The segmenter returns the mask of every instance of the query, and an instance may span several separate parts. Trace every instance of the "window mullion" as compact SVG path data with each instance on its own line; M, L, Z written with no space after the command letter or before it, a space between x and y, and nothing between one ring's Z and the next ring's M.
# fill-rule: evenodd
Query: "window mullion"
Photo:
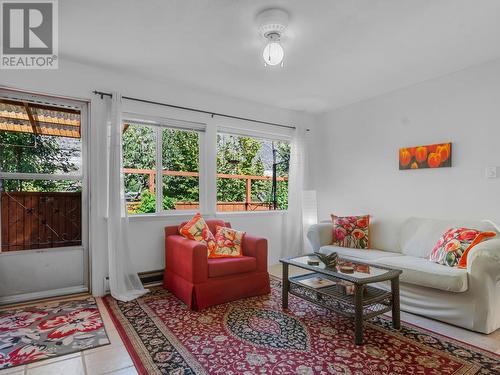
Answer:
M156 187L155 191L156 197L156 212L160 214L163 210L163 203L162 205L163 197L163 185L162 172L163 168L162 163L162 154L163 156L162 149L163 145L162 138L162 127L155 127L156 135Z

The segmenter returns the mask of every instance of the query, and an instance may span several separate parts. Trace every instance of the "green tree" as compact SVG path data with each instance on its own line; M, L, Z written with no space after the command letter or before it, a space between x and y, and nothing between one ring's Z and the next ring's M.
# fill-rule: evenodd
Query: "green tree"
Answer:
M284 142L271 142L253 138L233 135L219 134L217 138L217 173L237 175L253 175L262 176L272 169L272 158L270 158L272 147L276 147L279 152L277 175L283 177L288 175L289 151L289 145ZM166 129L161 131L162 151L162 163L164 170L190 172L199 172L199 136L197 132L172 129ZM129 125L125 130L123 136L124 167L142 169L155 169L156 147L155 129L140 125ZM168 209L173 209L176 202L199 202L199 178L188 176L163 176L163 208ZM155 212L155 194L149 193L147 174L125 174L125 184L128 198L140 199L140 203L137 213ZM244 202L246 195L245 179L239 179L217 178L217 200L223 202ZM251 188L252 200L272 204L271 188L272 184L271 180L253 180ZM287 182L278 182L278 200L280 209L286 208L287 202Z
M123 151L123 168L145 169L154 170L156 165L155 158L156 140L154 128L141 125L130 125L126 124L123 129L122 145ZM133 198L138 199L144 191L148 189L148 175L138 173L134 174L126 173L124 176L125 192L134 196Z
M262 176L264 172L264 164L260 154L262 146L261 141L254 138L223 134L219 134L217 140L217 173L243 175L255 175ZM246 184L245 180L237 179L217 178L217 200L223 202L244 202L246 195ZM257 199L258 192L262 190L263 185L263 181L254 180L251 188L253 198Z
M4 172L24 173L63 174L70 173L78 170L78 166L74 161L76 157L80 155L80 144L79 140L59 137L17 132L0 131L0 170ZM31 181L19 180L2 180L2 186L0 186L0 190L11 191L70 191L80 190L79 182L38 180Z
M162 141L163 145L162 150L162 162L164 170L190 172L199 172L199 134L194 131L187 131L172 129L164 129L162 132ZM199 177L169 176L163 176L164 190L163 188L164 199L168 197L176 201L199 202Z

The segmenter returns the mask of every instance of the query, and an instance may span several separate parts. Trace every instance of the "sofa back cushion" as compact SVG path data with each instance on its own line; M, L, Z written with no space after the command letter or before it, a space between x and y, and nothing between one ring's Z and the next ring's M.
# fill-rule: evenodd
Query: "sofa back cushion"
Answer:
M458 227L463 227L476 229L482 231L496 231L491 224L479 221L453 220L446 220L423 218L413 218L406 219L401 228L400 235L400 244L401 252L406 255L422 258L428 258L432 250L442 235L451 228Z

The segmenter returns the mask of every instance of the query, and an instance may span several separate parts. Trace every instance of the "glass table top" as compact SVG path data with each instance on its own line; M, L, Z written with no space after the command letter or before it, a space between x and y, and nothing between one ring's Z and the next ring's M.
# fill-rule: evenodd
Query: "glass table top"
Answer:
M341 277L346 279L367 280L374 278L386 278L388 279L402 273L398 270L370 265L354 261L351 259L344 259L339 257L339 261L336 267L327 267L313 254L289 258L280 260L281 262L318 272ZM309 260L319 261L318 265L307 264Z

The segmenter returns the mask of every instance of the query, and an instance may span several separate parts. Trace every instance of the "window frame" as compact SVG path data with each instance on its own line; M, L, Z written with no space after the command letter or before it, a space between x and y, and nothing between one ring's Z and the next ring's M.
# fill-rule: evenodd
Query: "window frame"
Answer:
M228 135L240 137L245 137L268 141L283 142L292 143L292 137L284 134L279 134L257 130L250 130L238 127L226 126L220 125L216 127L215 138L215 155L218 151L217 146L218 146L217 139L219 135ZM218 211L217 198L218 191L217 186L217 168L217 158L214 160L216 173L215 178L215 201L216 199L215 214L218 217L236 217L250 214L251 215L276 215L288 213L288 208L282 210L276 209L278 210L267 209L269 210L253 211L244 210L238 211ZM289 200L289 191L288 189L287 194Z
M83 270L84 282L86 286L85 290L91 287L89 281L91 277L90 272L91 253L89 237L90 229L90 225L89 221L90 215L89 173L90 163L89 143L90 123L90 102L86 100L69 98L57 97L41 93L34 93L3 87L0 88L0 97L16 101L35 103L43 102L50 106L63 108L70 107L80 110L80 116L81 168L79 173L71 174L64 174L56 173L52 174L40 173L10 172L6 172L0 171L0 179L32 180L71 181L80 181L81 183L81 244L70 246L20 250L18 251L0 252L0 257L9 255L26 254L37 252L47 252L80 249L84 249L84 259ZM0 217L0 229L2 224Z
M154 116L150 116L139 114L124 113L122 119L122 124L129 123L134 125L145 126L152 128L155 135L155 213L128 214L129 219L130 218L172 216L189 216L194 215L197 211L204 212L207 206L205 197L206 181L206 173L202 171L206 168L205 157L205 143L206 125L202 123L198 123L177 119L171 119ZM167 210L163 209L163 144L163 129L171 129L185 131L195 131L198 135L198 157L199 173L198 180L199 196L198 200L199 204L199 209L187 210ZM168 125L172 122L179 125Z

